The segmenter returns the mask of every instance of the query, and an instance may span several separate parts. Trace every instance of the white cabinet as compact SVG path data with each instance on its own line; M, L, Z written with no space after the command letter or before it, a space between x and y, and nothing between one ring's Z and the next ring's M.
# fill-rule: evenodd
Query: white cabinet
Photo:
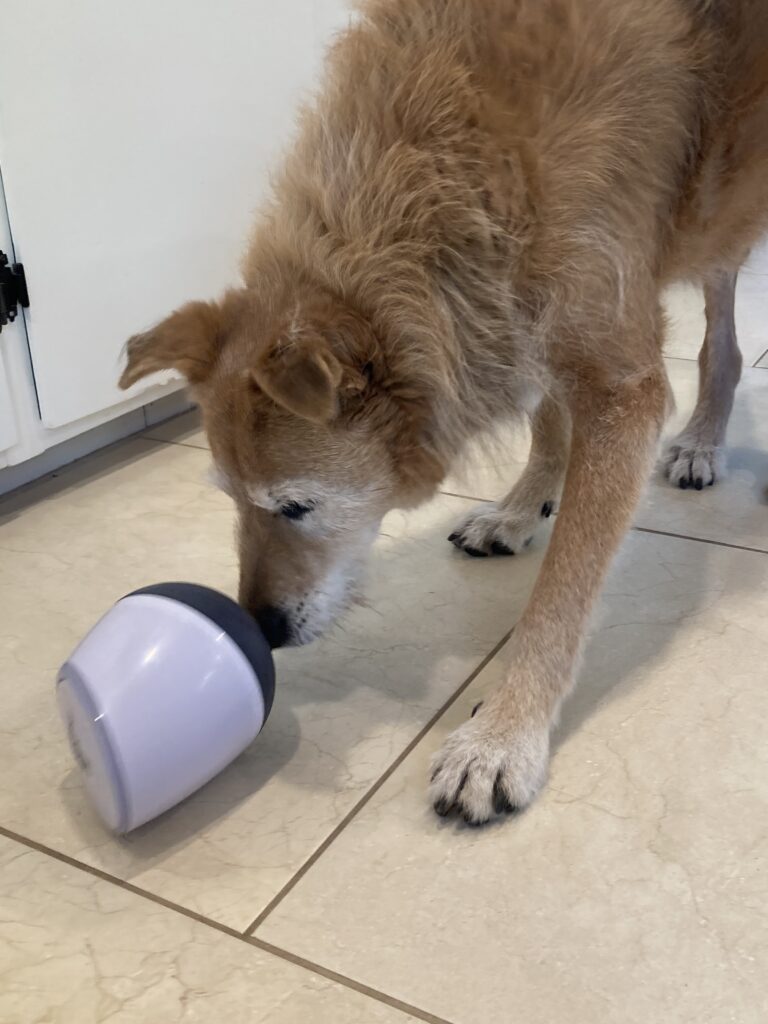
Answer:
M8 463L5 453L17 444L18 436L13 407L9 377L2 350L0 347L0 468Z
M134 0L126 4L91 0L0 0L0 23L5 44L0 69L0 163L16 257L26 268L31 304L24 317L39 407L42 447L137 406L158 394L143 383L126 396L115 388L125 339L189 298L213 297L234 280L254 210L266 194L269 172L292 130L297 102L313 82L324 40L348 19L342 0L162 0ZM13 425L0 378L0 446L12 437Z

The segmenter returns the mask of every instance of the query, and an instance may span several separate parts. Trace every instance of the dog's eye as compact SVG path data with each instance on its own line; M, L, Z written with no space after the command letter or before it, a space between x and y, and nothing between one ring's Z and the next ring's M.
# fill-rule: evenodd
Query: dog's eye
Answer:
M280 510L280 514L285 517L292 520L301 520L315 508L314 503L302 503L295 501L290 501L281 506Z

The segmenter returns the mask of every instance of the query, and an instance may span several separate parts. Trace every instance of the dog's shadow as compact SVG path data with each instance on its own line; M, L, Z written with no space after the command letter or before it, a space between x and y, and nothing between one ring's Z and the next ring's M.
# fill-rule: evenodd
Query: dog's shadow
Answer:
M725 545L673 535L633 532L628 536L604 587L575 688L563 706L561 718L553 736L553 749L557 749L588 723L598 709L607 702L625 698L631 690L643 686L653 670L671 663L670 648L674 647L685 624L694 621L705 637L707 630L718 628L717 607L723 595L740 600L764 593L764 570L761 558ZM676 684L696 686L696 677L684 678L679 667L671 668ZM711 608L713 615L710 623L707 609ZM692 493L689 500L696 501L696 494Z
M279 779L294 757L299 744L300 728L291 705L284 704L276 714L281 727L268 739L262 734L228 766L203 786L162 814L126 835L114 836L105 844L105 828L84 796L80 772L73 767L59 784L60 799L85 848L99 847L100 865L106 871L114 870L127 880L151 866L159 865L175 852L214 830L217 822L235 814L239 806L264 789L271 780ZM281 797L276 795L264 808L263 825L269 827L270 811ZM253 835L263 832L262 822L251 822Z
M552 739L555 750L589 721L596 709L607 701L625 696L630 688L641 686L653 665L663 664L685 620L693 619L709 604L717 604L718 594L761 594L764 590L761 558L732 549L730 565L719 540L632 532L625 541L604 587L575 690L564 704L561 719ZM732 477L743 474L740 484L727 478L718 483L718 490L675 494L659 466L655 471L648 496L653 507L672 500L690 502L693 510L716 495L718 510L713 512L713 521L725 505L732 514L732 503L748 501L761 516L768 516L765 508L768 479L768 453L758 446L759 433L749 402L738 394L733 416L741 436L752 443L727 448L728 469ZM620 588L620 583L635 563L639 573L630 575L631 587ZM626 608L635 605L629 614L616 607L620 604ZM737 550L739 546L738 538L728 537ZM718 563L724 566L725 580L717 569ZM640 513L639 518L644 523L649 517ZM667 431L667 442L675 433Z
M750 473L754 477L751 490L755 500L763 504L768 504L768 452L746 446L728 447L728 467L731 474L743 471ZM768 383L768 371L765 377ZM727 479L725 483L727 487Z

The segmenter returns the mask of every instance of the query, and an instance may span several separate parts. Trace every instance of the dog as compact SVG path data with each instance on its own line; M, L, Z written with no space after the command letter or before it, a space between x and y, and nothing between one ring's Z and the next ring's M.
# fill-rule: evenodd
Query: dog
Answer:
M261 622L273 645L305 643L324 633L358 596L366 556L385 513L429 500L469 442L525 415L532 423L531 462L505 499L470 512L449 539L471 556L519 553L559 500L560 509L535 588L513 634L507 681L445 743L434 759L429 793L436 811L478 824L529 805L546 781L552 723L575 678L588 616L656 458L670 395L662 358L664 323L659 294L669 282L683 278L705 283L709 327L702 360L702 399L668 466L673 481L705 485L719 472L719 449L739 364L731 319L736 269L768 226L768 4L763 0L370 0L330 52L324 81L301 120L244 259L243 282L215 302L192 302L128 343L122 388L155 371L172 367L185 376L202 411L219 480L236 504L239 522L240 602Z

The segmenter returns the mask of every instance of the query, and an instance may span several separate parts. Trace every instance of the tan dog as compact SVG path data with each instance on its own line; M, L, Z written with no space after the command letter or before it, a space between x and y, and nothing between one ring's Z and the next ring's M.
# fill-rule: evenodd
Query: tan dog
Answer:
M129 343L123 387L160 368L175 367L186 375L203 412L216 466L240 513L241 602L259 618L275 642L303 643L323 632L354 598L366 552L386 511L428 500L468 441L517 415L533 415L531 465L505 500L470 513L451 539L473 555L518 552L557 499L565 476L561 511L531 600L515 631L508 681L447 743L435 761L431 796L440 814L455 809L473 824L529 803L545 781L551 725L573 681L588 614L652 465L667 404L660 288L682 276L706 281L716 323L726 282L768 223L768 5L766 0L372 0L332 52L326 81L275 184L275 197L256 230L244 269L245 284L216 303L192 303Z

